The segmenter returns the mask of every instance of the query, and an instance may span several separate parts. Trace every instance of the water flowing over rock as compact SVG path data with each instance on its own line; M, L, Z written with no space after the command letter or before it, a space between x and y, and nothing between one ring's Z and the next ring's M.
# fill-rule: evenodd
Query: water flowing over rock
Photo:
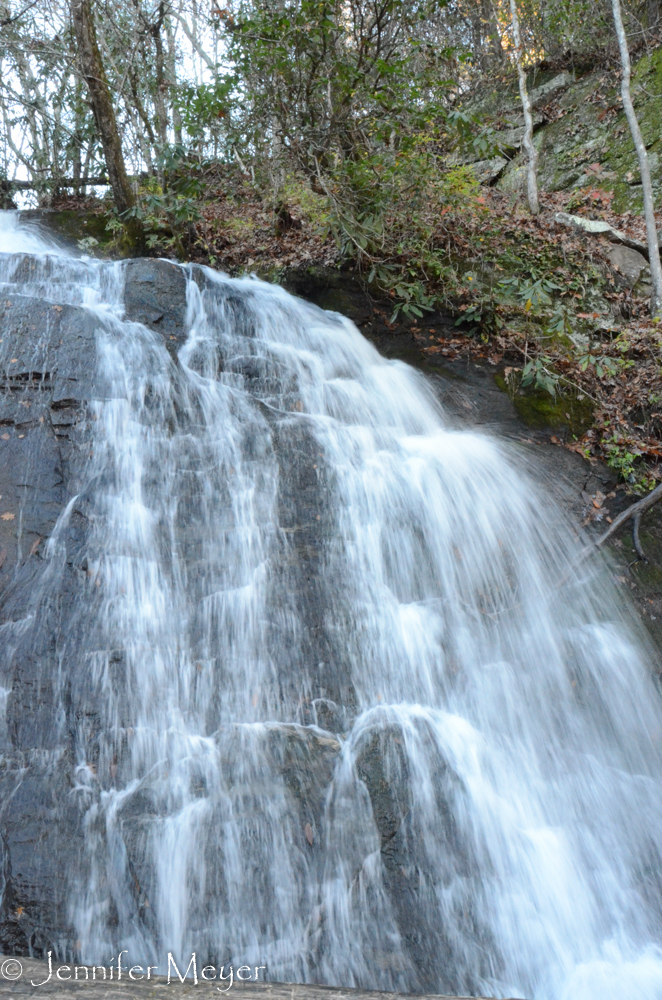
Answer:
M51 251L7 213L1 217L0 588L2 907L0 945L4 951L103 964L124 948L133 963L164 965L169 950L181 961L195 951L205 963L263 966L268 979L411 991L597 1000L659 997L662 987L662 710L648 669L646 648L599 567L569 570L581 544L506 448L493 438L450 426L424 378L400 362L384 361L347 319L303 303L274 286L164 261L92 262Z

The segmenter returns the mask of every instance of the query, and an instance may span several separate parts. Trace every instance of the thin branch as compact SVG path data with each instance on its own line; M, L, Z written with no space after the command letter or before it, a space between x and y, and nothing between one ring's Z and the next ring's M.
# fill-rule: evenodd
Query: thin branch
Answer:
M584 552L585 556L595 549L600 547L606 542L632 517L640 518L642 514L653 506L662 499L662 482L654 490L641 500L633 504L620 514L613 522L608 529L590 546ZM644 557L640 554L640 558Z
M5 27L17 21L26 13L40 2L40 0L33 0L33 2L29 3L24 9L12 17L7 17L0 21L0 27Z
M641 513L640 511L633 515L632 535L634 547L638 557L643 562L648 563L648 560L643 550L640 539L639 533L641 517Z
M38 181L14 180L2 181L3 186L11 190L38 190L56 185L57 187L68 188L74 188L78 185L84 184L90 186L108 186L110 182L107 177L100 176L96 177L75 179L61 178L43 178ZM27 164L25 160L23 162Z

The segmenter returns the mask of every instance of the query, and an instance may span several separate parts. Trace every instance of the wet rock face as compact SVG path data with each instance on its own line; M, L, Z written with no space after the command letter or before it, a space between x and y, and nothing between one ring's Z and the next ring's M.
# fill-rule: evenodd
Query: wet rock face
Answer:
M95 358L93 323L85 312L72 306L54 306L49 303L17 294L4 295L0 305L0 322L2 333L0 372L0 548L3 553L0 579L6 581L34 546L34 554L44 538L48 537L61 510L68 486L76 479L77 452L80 442L77 430L83 415L82 405L97 392L94 384Z
M160 260L136 259L127 262L125 273L125 318L143 324L163 337L167 348L173 357L186 339L185 319L186 305L186 278L181 268L174 264Z
M69 561L62 569L61 602L44 613L18 657L20 625L37 612L33 594L43 569L42 553L62 510L78 487L88 448L85 403L99 393L94 381L96 366L93 322L85 310L19 294L23 282L32 278L33 262L27 257L17 263L12 291L4 292L0 303L0 606L0 682L6 713L0 735L3 756L0 777L3 894L0 945L16 953L40 952L67 932L66 869L81 842L76 816L67 803L71 785L71 758L59 713L58 670L67 618L77 597L76 551L81 547L86 531L83 504L68 524Z
M411 755L407 735L394 724L366 731L357 748L357 771L369 794L374 820L380 836L380 852L384 882L393 904L399 931L416 968L420 989L426 991L438 985L438 956L447 955L444 988L457 993L467 991L467 981L454 976L454 969L462 967L462 956L456 953L457 943L449 929L479 943L478 951L491 952L489 934L479 918L481 887L477 863L457 826L450 803L464 795L462 783L451 767L442 761L432 774L428 792L433 797L437 828L443 832L445 866L441 872L427 855L429 832L413 817L421 815L411 800L419 781L410 772ZM448 896L447 921L425 919L431 911L430 899ZM472 884L470 907L458 907L452 900L458 884ZM489 964L486 959L484 968L474 968L471 992L479 989L480 976L489 974ZM440 759L430 744L427 748L430 760ZM420 736L425 744L426 734L422 730Z
M130 785L132 748L137 740L131 698L118 699L117 727L112 731L101 709L102 681L124 693L129 683L128 642L106 650L91 623L101 606L96 569L87 553L100 510L89 482L89 465L96 446L93 402L111 391L99 376L97 321L93 312L49 298L47 263L35 280L34 260L21 258L0 296L0 701L7 709L0 721L0 949L6 953L41 955L52 949L63 960L79 950L70 909L72 889L85 884L90 842L122 861L120 886L112 885L113 871L103 873L110 929L133 919L147 935L158 935L152 826L181 807L169 795L164 766L156 767L119 803L111 832L103 813L90 810L90 799ZM206 740L218 748L218 770L192 765L187 774L186 800L208 800L208 829L219 831L232 815L246 818L247 840L279 834L297 849L297 890L312 871L320 880L325 864L325 814L332 782L343 760L343 741L355 716L356 697L351 687L342 630L343 608L331 607L323 543L333 530L332 477L297 406L295 386L286 385L274 361L250 352L250 320L239 296L229 295L224 307L246 334L244 347L218 361L219 375L243 380L270 433L272 453L264 455L249 435L242 444L255 460L276 463L275 507L283 545L271 578L275 595L264 630L282 699L297 704L296 722L265 724L260 730L220 724L220 703L231 681L232 665L218 658L208 687ZM454 956L459 946L441 923L420 917L435 912L434 898L449 898L448 921L476 951L488 956L493 950L478 909L455 904L454 887L472 885L472 897L480 901L476 860L453 818L465 792L459 777L422 731L413 736L394 724L367 728L355 746L355 783L369 812L369 836L356 854L358 871L367 855L378 855L384 889L413 973L408 988L439 990L439 956ZM188 304L184 271L167 261L138 260L125 265L124 317L147 327L163 338L177 380L177 353L186 339ZM508 399L482 371L462 372L438 385L449 411L513 438L525 433ZM205 939L208 901L227 911L229 891L224 875L233 844L208 838L195 847L206 857L207 884L195 915L202 950L218 965L229 959ZM192 487L174 527L178 549L187 554L189 595L204 601L198 496ZM411 772L412 759L438 761L427 785L438 827L443 833L444 865L433 864L426 847L431 831L412 817L428 814L411 806L421 784ZM570 508L595 471L569 452L549 447L546 465L568 495L560 499ZM272 888L267 863L255 870L256 923L268 929ZM455 979L450 959L444 989L476 991L489 970L475 967L473 981ZM218 490L213 509L231 525L229 499ZM277 390L289 400L287 413L273 405ZM176 470L183 477L198 473L192 452L190 466ZM208 665L200 651L200 685L206 683ZM290 623L295 609L299 620L294 643ZM324 943L324 920L321 906L317 931ZM419 753L411 754L406 741L416 738ZM205 272L195 270L197 285L205 286ZM213 784L223 776L225 799ZM193 353L190 366L204 365ZM22 294L30 280L33 296Z
M57 279L48 258L39 262L27 256L12 261L0 301L0 635L0 699L5 710L0 727L0 871L2 878L0 949L6 953L74 955L77 947L71 917L71 885L84 880L84 842L92 837L104 843L108 832L84 816L89 803L89 782L76 780L81 759L103 789L125 780L133 734L130 701L126 699L118 719L123 735L117 739L106 727L95 670L97 637L85 624L79 609L95 599L95 569L87 558L91 527L99 513L88 477L95 446L93 400L105 398L112 389L98 378L98 319L93 312L58 300L50 282ZM309 430L297 421L275 420L267 404L283 380L260 359L251 354L229 358L225 368L245 381L272 423L272 438L284 472L279 479L278 516L290 544L273 580L284 596L269 629L283 695L298 701L301 724L272 725L264 737L265 773L251 775L256 784L275 785L275 803L292 819L292 833L307 865L320 865L324 803L341 745L332 733L346 730L353 697L335 651L324 636L322 537L331 525L321 460ZM166 261L134 260L124 265L124 319L144 325L162 337L173 362L186 339L186 276L182 269ZM154 922L150 820L163 812L163 782L157 774L125 800L119 815L127 861L125 895L149 934ZM244 783L242 738L218 730L220 762L230 787ZM194 495L178 532L191 561L191 593L196 592L196 561L202 557L196 535L196 499ZM105 656L108 676L119 691L127 685L126 650L119 648ZM209 857L209 899L222 902L227 894L221 857ZM297 594L305 596L298 610L302 625L298 650L285 640L289 600L294 608ZM242 301L228 297L227 306L241 326ZM214 730L219 704L209 698L209 730ZM313 691L306 681L306 665L313 662L317 682ZM200 772L199 794L209 795L208 776ZM58 558L43 559L48 544L57 546ZM251 810L253 789L244 788L245 810ZM52 532L68 504L68 513L56 538ZM196 272L197 282L204 287L204 272Z

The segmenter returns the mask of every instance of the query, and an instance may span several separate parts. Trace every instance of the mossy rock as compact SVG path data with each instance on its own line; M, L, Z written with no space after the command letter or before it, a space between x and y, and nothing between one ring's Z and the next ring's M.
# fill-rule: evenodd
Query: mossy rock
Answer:
M494 378L497 385L501 390L509 394L520 418L527 426L536 429L550 429L579 438L592 426L594 405L589 398L584 396L580 399L575 391L568 391L553 396L544 389L537 387L518 388L513 394L502 374L496 374Z
M72 251L81 251L94 256L120 258L144 256L145 248L139 224L132 220L117 234L107 228L109 213L102 209L95 211L76 209L43 209L25 210L20 213L21 219L36 223Z
M106 213L98 213L76 209L53 210L49 209L24 210L20 214L22 219L38 223L63 242L78 245L78 241L88 238L95 239L100 246L110 243L112 239L112 233L106 230L106 226L108 219Z
M619 85L614 76L602 70L583 77L568 87L558 103L566 115L537 130L534 140L539 152L539 181L541 189L546 191L581 190L591 187L614 192L613 207L616 212L642 211L642 190L636 153L621 102ZM655 200L658 206L662 200L662 138L660 134L662 115L662 48L658 48L638 61L634 69L632 84L633 101L648 152ZM497 184L498 189L510 192L523 192L525 181L525 156L521 151L503 172ZM504 98L503 107L510 104L509 96Z

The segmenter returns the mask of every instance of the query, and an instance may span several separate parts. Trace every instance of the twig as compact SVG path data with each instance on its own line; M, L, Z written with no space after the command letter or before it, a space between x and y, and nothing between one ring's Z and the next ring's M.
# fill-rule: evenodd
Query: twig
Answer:
M636 512L633 517L632 534L634 548L639 559L645 563L649 562L643 550L640 539L639 532L641 517L641 512Z
M635 541L635 548L640 558L645 559L638 537L639 520L642 514L662 499L662 482L654 490L641 500L633 504L620 514L600 537L584 550L583 556L587 555L595 549L599 548L607 541L632 517L636 518L636 538L633 530L633 537Z
M36 6L39 0L32 0L25 8L15 15L6 17L0 21L0 27L5 27L19 20L23 15Z

